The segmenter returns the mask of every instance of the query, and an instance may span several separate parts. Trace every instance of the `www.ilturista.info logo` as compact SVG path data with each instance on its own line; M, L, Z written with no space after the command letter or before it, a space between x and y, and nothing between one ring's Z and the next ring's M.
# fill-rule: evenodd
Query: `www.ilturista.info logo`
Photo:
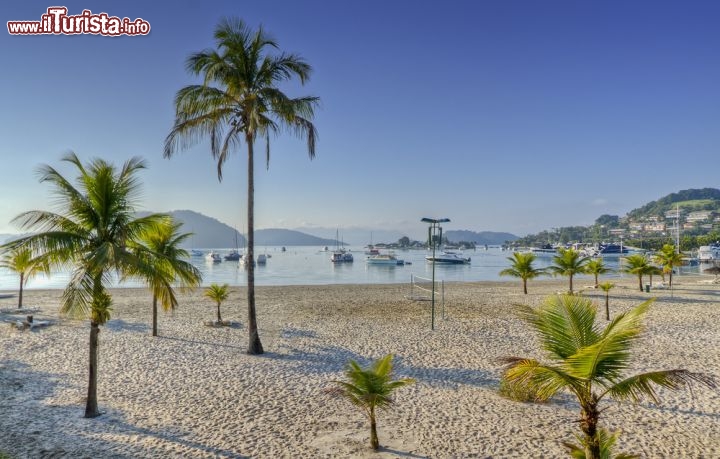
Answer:
M83 10L81 14L72 16L67 15L68 9L64 7L49 7L46 14L41 15L41 21L7 21L8 32L13 35L65 34L69 35L80 34L89 34L111 36L118 36L125 35L132 36L149 34L151 28L150 23L140 18L133 20L111 16L106 13L93 14L89 9Z

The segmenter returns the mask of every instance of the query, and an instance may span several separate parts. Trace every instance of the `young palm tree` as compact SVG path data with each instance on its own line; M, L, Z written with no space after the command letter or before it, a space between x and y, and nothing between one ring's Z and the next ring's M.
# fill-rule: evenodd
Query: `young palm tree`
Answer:
M606 320L610 321L609 304L609 293L611 289L615 287L615 284L609 282L605 282L603 283L598 285L600 289L602 289L605 293L605 302L606 316Z
M221 286L217 284L212 284L205 290L204 295L208 298L216 302L217 312L217 322L218 324L222 323L220 308L222 303L228 298L229 294L229 285L226 283Z
M527 281L541 275L545 274L545 270L533 267L532 264L536 257L533 253L529 252L525 253L518 252L514 252L512 257L506 257L511 263L511 267L503 270L499 273L502 276L510 276L520 278L522 281L524 295L528 293L527 288Z
M585 273L587 263L591 260L587 257L583 256L577 251L573 249L560 249L558 255L553 257L553 264L548 269L555 274L566 276L569 278L569 293L573 294L573 275Z
M392 393L398 388L414 383L414 379L408 378L393 380L392 353L374 362L369 368L362 368L357 362L350 360L345 371L346 381L331 381L339 386L331 390L332 394L344 397L360 409L369 418L371 434L370 439L371 447L375 450L379 450L379 441L377 433L376 409L387 409L395 402L391 397Z
M18 309L23 308L23 290L29 280L40 273L49 274L49 267L46 262L33 258L32 253L27 247L18 246L14 248L6 250L0 260L0 266L15 272L19 274L20 280L19 284Z
M315 97L289 98L278 87L297 77L302 85L310 76L311 66L296 54L272 53L279 46L261 27L255 32L241 21L228 19L221 22L215 30L216 50L207 50L193 54L188 58L186 68L194 76L203 76L203 84L187 86L178 91L175 99L176 115L174 126L165 141L164 157L171 157L177 150L186 148L202 137L209 137L212 157L217 161L218 180L222 180L222 168L232 151L244 142L247 147L247 204L248 226L246 255L250 260L254 260L254 146L257 138L264 138L266 143L266 164L269 168L270 150L270 135L286 129L307 140L307 147L310 158L314 158L317 133L311 121L319 99ZM249 262L247 269L248 324L250 340L248 354L262 354L263 350L256 324L254 266Z
M503 376L508 383L534 389L541 400L546 400L562 390L568 390L577 398L581 411L580 427L582 432L582 445L587 459L599 459L603 440L609 434L598 426L601 412L600 403L607 395L617 400L629 400L637 402L647 397L657 405L658 401L654 386L675 390L697 383L713 388L717 387L716 380L710 375L679 369L656 371L629 376L623 374L631 365L631 346L637 342L643 330L642 319L652 300L644 302L630 311L620 314L603 329L595 325L596 306L586 298L567 295L549 297L537 310L527 306L519 306L520 316L537 332L550 364L529 358L509 357L505 359L508 365Z
M649 274L653 269L652 265L650 265L646 256L641 254L635 254L624 257L625 264L623 267L623 272L636 275L638 275L639 289L642 293L643 290L643 284L642 279L644 274Z
M190 237L191 233L180 234L179 230L182 224L168 219L159 224L151 227L141 235L140 244L150 250L151 258L147 262L155 266L155 270L146 280L152 292L152 336L157 336L157 329L158 299L165 311L174 310L178 303L173 286L177 281L182 288L193 288L200 285L202 277L198 269L186 260L189 256L188 252L180 247L181 243ZM139 254L148 253L139 249Z
M611 272L610 268L609 268L604 264L604 260L601 258L596 258L588 261L586 265L586 273L594 276L595 288L598 288L599 284L599 275L604 274Z
M76 167L79 174L74 184L49 165L39 168L40 181L51 184L57 197L59 213L38 210L22 213L13 220L24 229L38 232L17 240L13 244L26 247L52 266L72 267L72 276L62 295L61 312L79 318L90 317L89 362L89 378L85 417L100 416L97 403L98 340L99 328L110 319L112 300L106 288L113 272L122 277L142 273L149 276L155 268L146 262L150 255L141 255L129 249L148 228L161 222L166 216L155 214L136 219L136 208L139 192L139 183L136 177L137 172L145 167L144 162L137 157L125 162L120 170L101 159L94 159L85 166L73 152L62 159Z
M669 286L672 288L673 271L675 267L683 266L683 258L681 254L676 252L674 246L666 243L659 252L655 254L654 260L663 267L663 272L667 272L669 275Z

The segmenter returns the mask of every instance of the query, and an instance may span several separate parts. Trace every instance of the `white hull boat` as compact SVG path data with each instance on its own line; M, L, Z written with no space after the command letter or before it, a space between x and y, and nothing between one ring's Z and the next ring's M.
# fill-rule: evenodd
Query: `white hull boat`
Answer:
M426 261L437 264L470 264L471 260L469 257L464 257L459 254L455 252L450 252L446 251L435 255L434 258L432 255L425 257Z

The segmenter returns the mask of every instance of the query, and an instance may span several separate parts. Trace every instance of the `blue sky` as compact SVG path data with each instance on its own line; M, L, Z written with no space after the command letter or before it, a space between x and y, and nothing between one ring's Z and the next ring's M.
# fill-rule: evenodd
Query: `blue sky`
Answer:
M219 184L207 144L200 144L168 160L162 158L163 142L173 123L175 91L194 81L183 68L188 54L213 46L212 31L222 16L238 16L254 27L261 24L276 38L283 50L301 54L315 69L307 85L292 84L283 89L292 96L317 95L322 101L315 120L319 135L316 160L308 160L304 142L289 136L273 138L270 169L266 171L260 154L256 174L256 228L362 227L372 229L397 229L420 239L427 228L419 220L425 216L450 217L447 229L506 231L521 235L555 227L591 224L600 214L621 214L680 189L720 186L717 169L720 146L720 1L365 1L231 1L175 2L171 12L159 2L38 2L33 0L2 5L2 21L39 20L48 6L63 5L74 15L84 9L148 21L153 29L148 36L110 38L99 36L11 36L6 29L0 36L0 57L3 63L0 91L0 154L3 162L0 183L0 232L17 232L9 220L28 209L48 209L49 188L37 182L36 169L42 162L63 168L58 159L70 149L84 159L99 156L119 164L134 154L146 158L149 168L143 172L145 209L159 211L190 208L240 228L245 225L246 158L243 148L226 165L223 182Z

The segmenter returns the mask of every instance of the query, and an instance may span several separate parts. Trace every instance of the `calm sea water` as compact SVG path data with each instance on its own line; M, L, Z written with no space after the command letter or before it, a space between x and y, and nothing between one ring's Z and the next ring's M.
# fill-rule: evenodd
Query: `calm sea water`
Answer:
M354 254L354 263L330 263L331 252L323 251L321 247L287 247L287 252L282 252L280 247L257 248L257 254L264 253L270 255L266 265L257 265L255 271L256 285L297 285L409 283L412 275L428 278L432 276L432 264L426 262L424 257L430 252L423 250L395 251L396 256L412 264L401 266L375 266L364 263L366 256L362 248L348 249ZM507 258L512 254L497 247L464 252L464 256L471 257L471 265L436 265L436 279L447 281L518 281L512 278L498 276L499 272L509 266ZM227 283L233 286L246 285L246 272L237 262L225 261L215 264L206 262L204 257L194 257L190 260L203 274L203 287L215 283ZM57 272L48 277L40 276L30 280L26 289L63 289L69 280L69 272ZM14 291L18 289L19 277L14 273L0 268L0 291ZM607 257L604 262L613 270L618 269L618 257ZM551 265L551 257L538 257L536 267L544 267ZM114 285L120 287L144 287L140 282L132 281ZM682 272L698 272L698 268L684 267ZM628 275L615 273L602 276L606 278ZM216 249L222 255L231 249Z

